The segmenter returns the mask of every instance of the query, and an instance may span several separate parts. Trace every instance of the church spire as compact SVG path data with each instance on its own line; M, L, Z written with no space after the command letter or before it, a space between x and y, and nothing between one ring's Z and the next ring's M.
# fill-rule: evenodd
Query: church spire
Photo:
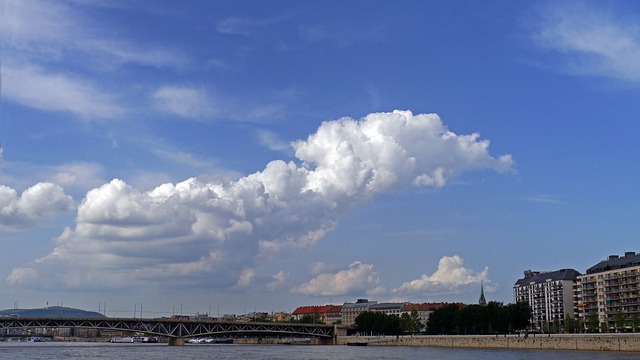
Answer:
M483 306L487 304L484 294L483 283L481 280L481 292L479 300L479 305L483 305Z

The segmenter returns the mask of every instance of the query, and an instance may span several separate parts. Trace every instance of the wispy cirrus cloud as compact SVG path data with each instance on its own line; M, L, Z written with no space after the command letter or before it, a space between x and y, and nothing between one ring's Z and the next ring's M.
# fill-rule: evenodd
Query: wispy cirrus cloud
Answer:
M562 204L563 202L558 199L554 196L545 194L537 194L539 195L535 195L524 198L524 200L532 202L542 203L553 204Z
M23 60L42 64L46 63L71 62L82 66L89 67L101 64L109 66L128 63L157 67L180 67L187 61L181 54L171 49L152 47L115 36L112 31L104 28L97 22L88 17L84 10L91 7L92 3L82 3L86 6L72 6L67 3L36 0L5 0L2 26L3 38L3 46L11 49L10 57L19 56Z
M373 42L377 43L385 40L386 24L378 22L373 23L369 26L355 26L349 23L329 24L322 24L306 25L299 28L298 35L304 41L310 43L322 41L326 41L335 44L340 47L345 47L356 43L365 42Z
M261 130L257 132L259 142L271 150L274 151L286 153L293 153L293 149L290 142L283 141L276 133L266 130Z
M102 90L88 80L60 73L53 73L36 66L25 66L17 67L10 65L3 65L3 94L10 100L26 106L46 111L60 111L69 112L83 119L114 118L123 114L125 110L118 103L116 97Z
M287 13L269 18L264 18L260 19L245 17L230 16L216 22L216 31L222 34L236 35L240 35L248 37L256 33L259 29L279 23L292 17L294 13Z
M216 22L216 30L220 33L226 34L237 35L249 36L254 27L258 26L259 23L250 20L246 18L234 17L229 17Z
M288 97L276 92L272 99L268 99L269 104L254 103L248 100L241 101L237 98L232 96L218 96L210 87L206 88L190 85L164 85L153 91L150 95L154 108L158 111L185 119L204 122L221 120L254 123L270 123L277 119L283 118L287 108L286 102ZM261 140L268 140L260 135Z
M3 4L3 16L0 25L3 36L3 93L9 101L44 111L64 111L86 120L113 118L121 116L127 112L125 102L116 95L113 85L106 85L103 75L117 67L128 64L133 64L152 67L181 67L186 63L185 57L173 50L140 44L118 36L87 14L90 3L73 6L65 2L55 2L35 0L5 0Z
M185 86L163 86L155 91L151 96L155 103L156 107L162 111L174 114L182 117L194 119L207 119L212 118L217 114L217 110L214 99L203 89Z
M542 48L559 53L563 56L564 69L571 73L578 74L613 78L633 82L640 82L640 28L638 24L640 20L640 14L629 14L618 11L614 8L606 7L597 2L552 2L547 6L540 9L541 20L536 22L536 26L531 37L536 45Z

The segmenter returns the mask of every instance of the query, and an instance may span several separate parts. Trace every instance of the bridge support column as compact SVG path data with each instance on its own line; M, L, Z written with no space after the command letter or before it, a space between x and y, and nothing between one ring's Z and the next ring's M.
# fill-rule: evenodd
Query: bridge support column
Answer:
M169 339L168 345L171 346L181 346L185 345L185 338L172 338L174 337L170 338Z

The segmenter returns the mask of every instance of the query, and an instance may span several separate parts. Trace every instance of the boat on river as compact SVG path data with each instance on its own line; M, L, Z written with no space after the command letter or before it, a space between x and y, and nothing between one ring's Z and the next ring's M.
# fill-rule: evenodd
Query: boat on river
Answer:
M347 346L366 346L369 344L366 342L347 342Z

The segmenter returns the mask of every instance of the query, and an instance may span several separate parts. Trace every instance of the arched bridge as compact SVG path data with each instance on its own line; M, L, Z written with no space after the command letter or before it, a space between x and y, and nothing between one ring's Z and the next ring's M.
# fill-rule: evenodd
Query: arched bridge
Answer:
M0 330L16 328L69 327L138 332L146 334L169 337L169 345L183 345L186 338L207 336L223 334L257 334L316 337L322 339L321 342L328 344L335 343L336 328L332 325L315 324L238 322L225 322L209 320L185 319L151 319L117 318L36 318L4 317L0 319Z

